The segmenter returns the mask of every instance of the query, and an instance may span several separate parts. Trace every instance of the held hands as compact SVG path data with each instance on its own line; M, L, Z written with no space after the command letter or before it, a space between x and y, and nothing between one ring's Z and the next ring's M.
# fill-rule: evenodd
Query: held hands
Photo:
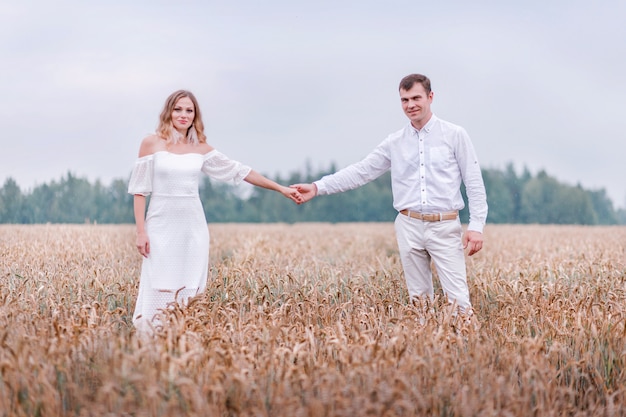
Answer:
M300 193L297 189L296 189L278 184L262 175L255 170L251 170L248 175L244 179L245 181L253 185L272 190L279 192L285 197L290 199L296 203L296 204L300 204L304 202Z
M317 186L312 183L308 184L294 184L289 186L293 189L295 189L301 194L302 200L299 204L307 202L314 198L317 194Z
M137 236L136 242L136 246L139 252L143 257L147 258L149 253L150 253L150 245L148 237L146 233L138 233Z
M471 256L481 250L483 245L483 237L482 233L475 231L467 230L463 236L462 242L463 244L463 248L469 248L468 256Z
M279 192L284 196L287 198L291 199L293 201L297 204L302 204L304 201L302 196L300 192L296 189L289 187L284 186L280 186Z

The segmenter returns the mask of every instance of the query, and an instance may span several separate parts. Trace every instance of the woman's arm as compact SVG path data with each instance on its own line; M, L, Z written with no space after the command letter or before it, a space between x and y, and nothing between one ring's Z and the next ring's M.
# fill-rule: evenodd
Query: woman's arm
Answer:
M300 193L297 189L283 186L271 180L259 173L252 169L249 174L244 178L245 181L253 185L264 188L276 191L281 193L285 197L290 199L296 203L300 204L304 202L302 197Z
M139 252L142 256L147 257L150 251L150 247L149 240L147 234L145 230L145 219L146 197L139 194L134 194L134 214L136 226L136 246Z

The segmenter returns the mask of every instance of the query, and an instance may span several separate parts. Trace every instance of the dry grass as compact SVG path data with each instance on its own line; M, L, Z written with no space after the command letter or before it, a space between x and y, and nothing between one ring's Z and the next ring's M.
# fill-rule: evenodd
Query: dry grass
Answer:
M431 307L409 305L391 224L305 224L301 225L211 225L211 278L206 293L193 300L187 308L172 308L167 315L168 324L152 341L138 340L130 323L138 283L140 258L134 249L134 226L0 226L0 416L169 416L173 415L224 416L531 416L626 415L626 227L487 226L485 250L468 260L471 296L481 328L456 322L439 296Z

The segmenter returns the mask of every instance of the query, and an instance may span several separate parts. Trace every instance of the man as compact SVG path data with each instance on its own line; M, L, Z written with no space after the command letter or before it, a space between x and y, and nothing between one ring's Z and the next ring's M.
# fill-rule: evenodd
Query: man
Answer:
M484 185L480 168L470 137L463 128L437 118L431 110L433 95L429 78L420 74L411 74L401 80L399 90L402 107L410 122L406 127L390 135L362 160L310 184L295 184L306 202L318 195L332 194L356 188L374 180L390 169L394 207L399 213L394 221L401 260L410 298L427 296L432 299L434 295L431 266L433 260L443 289L450 303L455 303L462 314L472 315L468 288L464 252L466 247L470 256L480 251L483 245L483 232L488 210ZM465 185L469 202L470 222L464 235L458 213L464 206L460 188L462 180Z

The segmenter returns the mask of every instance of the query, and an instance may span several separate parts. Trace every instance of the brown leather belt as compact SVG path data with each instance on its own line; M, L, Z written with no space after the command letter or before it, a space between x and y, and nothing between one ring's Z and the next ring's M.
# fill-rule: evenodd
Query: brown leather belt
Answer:
M458 212L456 211L441 213L425 214L417 212L413 212L406 209L400 211L401 214L417 219L430 222L435 222L447 220L453 220L457 218Z

